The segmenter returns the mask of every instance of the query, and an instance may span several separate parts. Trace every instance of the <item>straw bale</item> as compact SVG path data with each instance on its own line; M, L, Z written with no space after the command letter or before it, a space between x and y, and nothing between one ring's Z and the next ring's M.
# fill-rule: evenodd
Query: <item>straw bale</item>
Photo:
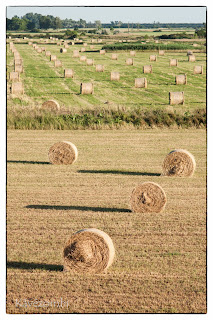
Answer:
M184 92L169 92L169 104L172 105L184 104Z
M112 53L112 58L111 56L112 60L117 60L118 59L118 55L116 53Z
M133 65L133 58L127 58L126 61L126 65Z
M62 67L62 62L60 60L56 60L55 62L54 60L54 66L57 67Z
M41 48L42 52L46 51L46 49L43 45Z
M23 65L23 60L19 58L16 58L14 61L14 65Z
M79 50L74 50L73 53L73 57L76 58L80 56L79 54Z
M165 158L163 162L162 169L163 172L162 175L167 176L177 176L181 177L186 176L192 176L194 172L196 167L196 163L194 157L191 153L186 150L182 149L177 149L172 151L171 151Z
M99 72L104 72L104 66L99 64L97 65L96 66L96 71Z
M176 85L183 85L187 84L187 75L185 74L181 75L177 75L175 78Z
M163 211L165 207L167 201L165 192L164 191L161 186L156 183L150 182L144 182L133 189L131 196L130 205L131 203L131 210L136 213L150 213L152 212L159 213Z
M16 72L23 73L23 65L14 65L14 71Z
M80 88L80 93L83 94L93 94L94 89L93 87L93 83L81 83Z
M152 65L146 65L144 66L143 67L143 73L152 73L153 69L152 71Z
M83 47L84 45L86 48L87 44L88 43L83 43Z
M44 109L51 111L56 111L60 110L60 106L58 102L55 100L47 100L49 101L45 101L42 105L41 108Z
M50 55L50 61L56 61L57 59L56 55Z
M37 51L37 53L42 53L42 49L40 48L38 48Z
M81 49L81 52L85 52L86 50L83 46Z
M63 251L64 263L64 271L69 271L77 273L87 274L96 274L104 272L108 269L113 262L115 254L115 249L112 240L109 235L102 231L98 229L92 228L81 230L72 235L66 244Z
M90 49L94 49L94 45L90 45Z
M176 59L170 59L170 66L178 66L178 60Z
M72 69L64 69L64 77L67 78L73 78L74 77L74 73Z
M135 81L135 87L138 88L147 88L147 79L145 78L136 78Z
M150 55L150 62L153 61L157 61L157 56L155 55Z
M111 72L111 81L119 81L120 79L120 73L118 72Z
M100 54L103 55L105 55L106 51L104 50L100 50Z
M159 56L164 56L165 55L165 51L163 50L159 50L158 54L159 52Z
M11 85L11 93L16 95L23 94L24 92L24 90L22 82L13 82Z
M58 142L51 146L48 153L49 161L53 164L58 165L62 164L66 165L73 164L77 159L78 155L78 151L76 147L73 143L66 141L61 141L63 142Z
M18 81L16 82L20 82L20 76L19 72L12 71L14 72L10 72L9 75L9 80L13 82Z
M80 56L80 61L83 62L87 61L87 60L86 56Z
M67 49L65 48L60 48L60 53L66 53L67 51Z
M194 66L194 74L203 74L203 66Z
M136 51L131 50L130 52L130 56L136 56Z
M49 51L47 51L46 50L45 55L50 57L51 56L51 52Z
M32 45L32 42L28 42L28 45Z
M187 56L192 55L193 55L193 52L190 50L187 51Z
M92 59L87 59L86 62L88 66L92 66L94 64L94 60Z
M196 57L193 55L189 55L188 57L188 61L191 62L195 62L196 61Z
M64 46L65 49L68 49L69 47L69 45L65 43Z

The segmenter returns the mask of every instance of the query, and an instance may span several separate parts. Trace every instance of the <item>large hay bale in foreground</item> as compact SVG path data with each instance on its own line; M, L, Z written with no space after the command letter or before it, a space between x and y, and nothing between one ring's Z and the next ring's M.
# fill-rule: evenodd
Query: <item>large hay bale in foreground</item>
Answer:
M11 93L17 95L25 94L24 93L24 88L22 82L13 82L11 85Z
M196 59L195 55L189 55L188 57L188 61L191 62L195 62L196 60Z
M152 73L152 65L146 65L144 66L143 67L143 73Z
M127 58L126 61L126 65L133 65L133 58Z
M147 88L147 79L145 78L136 78L135 81L135 87L138 88Z
M80 60L81 62L85 62L87 59L87 57L85 56L80 56Z
M118 72L111 72L111 79L110 77L111 81L119 81L120 79L120 73Z
M93 94L93 83L81 83L80 88L80 94Z
M57 59L56 55L51 55L50 57L50 61L56 61Z
M203 74L203 66L194 66L194 74Z
M41 108L44 109L46 109L50 111L56 111L60 110L60 106L58 102L54 100L47 100L49 101L45 101L42 105Z
M155 183L151 182L146 182L144 183L139 185L133 189L130 202L131 202L131 210L136 213L149 213L153 212L158 213L162 212L165 207L166 203L166 195L162 187Z
M104 66L99 64L97 65L96 66L96 72L104 72Z
M15 81L19 82L20 80L20 76L19 72L18 72L12 71L14 72L10 72L9 75L9 80L13 82L17 82Z
M165 158L163 162L162 169L163 172L162 175L169 176L181 176L179 177L186 176L192 176L194 172L196 167L196 163L193 155L186 150L181 149L178 149L171 151Z
M178 66L178 60L176 59L170 59L170 61L169 65L172 66Z
M64 78L73 78L74 77L74 73L72 69L64 69Z
M164 50L159 50L158 54L160 55L158 56L164 56L165 52Z
M64 261L64 271L69 271L77 273L90 274L95 274L103 272L107 270L113 262L115 254L115 249L112 241L110 237L104 232L98 229L92 228L77 231L67 242L63 251Z
M136 56L136 51L131 50L130 52L130 56Z
M87 59L86 62L87 66L93 66L94 62L94 60L92 59Z
M112 60L117 60L118 59L118 55L116 53L112 53L112 58L111 56Z
M67 49L65 48L60 48L60 53L66 53L67 51Z
M150 55L150 62L153 61L157 61L157 55Z
M54 66L57 67L62 67L62 62L60 60L56 60L55 62L54 60Z
M184 92L169 92L169 104L172 105L184 104Z
M183 75L177 75L175 78L176 85L183 85L187 84L187 75L185 74Z
M54 144L54 145L50 147L48 154L49 159L52 164L59 165L63 164L66 165L73 164L77 159L78 155L78 151L76 147L73 143L66 141L61 141L63 142L58 142Z

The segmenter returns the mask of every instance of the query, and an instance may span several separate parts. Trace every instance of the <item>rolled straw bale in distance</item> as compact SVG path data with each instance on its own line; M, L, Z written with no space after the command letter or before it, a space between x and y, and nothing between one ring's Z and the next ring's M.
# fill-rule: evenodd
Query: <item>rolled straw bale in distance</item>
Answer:
M19 58L17 59L15 59L14 62L15 65L22 65L23 64L23 60Z
M130 56L136 56L136 51L131 50L130 52Z
M86 48L87 44L88 43L83 43L83 47L84 45Z
M112 60L117 60L118 59L118 55L116 53L112 53L112 58L111 56Z
M146 65L144 66L143 67L143 73L152 73L152 65Z
M188 61L191 62L195 62L196 60L196 59L195 55L189 55L188 57Z
M179 84L183 85L187 84L187 75L185 74L181 75L177 75L175 78L176 85L180 85Z
M18 94L23 94L24 92L24 90L22 82L13 82L11 85L11 93L13 94L20 95Z
M51 52L50 51L46 51L45 54L47 56L51 56Z
M43 45L41 48L42 52L46 51L46 49Z
M96 72L104 72L104 66L99 64L97 65L96 66Z
M170 59L170 61L169 65L172 66L178 66L178 60L176 59Z
M66 244L63 251L64 263L64 271L69 271L77 273L90 274L95 274L105 272L110 266L113 262L115 254L115 249L112 240L109 235L102 231L98 229L92 228L81 230L72 235Z
M193 55L193 52L190 50L187 51L187 56L192 55Z
M42 53L42 49L41 48L37 48L36 52L37 50L37 53Z
M72 69L64 69L64 78L73 78L74 77L74 73Z
M67 49L65 48L60 48L60 53L66 53L67 51Z
M66 165L73 164L77 159L78 155L78 151L76 147L73 143L66 141L61 141L63 142L58 142L54 144L54 145L50 147L48 154L49 159L52 164L59 165L63 164Z
M85 52L86 51L85 47L82 47L81 50L81 52Z
M80 60L81 62L85 62L87 59L87 57L85 56L80 56Z
M46 109L52 111L56 111L60 110L60 106L58 102L54 100L47 100L49 101L45 101L42 105L41 108L44 109Z
M23 65L15 65L14 68L15 73L16 72L23 73Z
M153 61L157 61L157 56L155 55L150 55L150 62Z
M145 78L136 78L135 81L135 88L147 88L147 79Z
M106 51L104 50L100 50L100 54L103 55L105 55Z
M28 42L28 45L32 45L32 42Z
M90 49L94 49L94 45L90 45Z
M87 59L86 62L87 66L92 66L94 64L94 60L92 59Z
M120 79L120 73L118 72L111 72L111 79L110 77L111 81L119 81Z
M69 45L68 44L64 44L64 48L67 49L69 48Z
M169 104L172 105L184 104L184 92L169 92Z
M192 176L194 172L196 167L196 163L194 157L191 153L186 150L182 149L177 149L172 151L165 157L165 158L163 162L162 169L163 172L162 175L169 176L181 176L179 177L186 176Z
M79 54L79 50L74 50L73 53L73 57L76 58L80 56Z
M145 182L135 187L132 192L131 197L130 203L131 205L131 210L136 213L149 213L153 212L158 213L162 212L165 207L167 201L165 192L164 191L161 186L155 183L151 182Z
M56 55L51 55L50 57L50 61L56 61L57 59Z
M83 94L93 94L93 83L81 83L80 88L80 93Z
M164 50L159 50L158 54L159 52L159 56L164 56L165 52Z
M133 65L133 58L127 58L126 61L126 65Z
M12 71L14 72L10 72L9 75L9 80L13 82L18 81L19 83L20 79L20 75L19 72Z
M194 66L194 74L203 74L203 66Z
M60 60L56 60L55 62L54 60L54 66L57 67L61 67L62 66L62 62Z

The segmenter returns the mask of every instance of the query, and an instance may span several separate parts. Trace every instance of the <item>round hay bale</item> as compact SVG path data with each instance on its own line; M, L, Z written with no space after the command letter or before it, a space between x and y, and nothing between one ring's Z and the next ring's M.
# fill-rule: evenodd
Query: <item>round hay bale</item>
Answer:
M104 66L99 64L97 65L96 66L96 72L104 72Z
M66 53L67 51L67 49L65 48L60 48L60 53Z
M164 56L165 52L164 50L159 50L158 54L159 52L159 56Z
M9 75L9 80L13 82L17 81L18 83L20 80L20 76L19 72L10 72Z
M135 81L135 88L147 88L147 79L145 78L136 78Z
M150 62L153 61L157 61L157 56L155 55L150 55Z
M172 105L184 104L184 92L169 92L169 104Z
M126 65L133 65L133 58L127 58L126 61Z
M64 46L65 49L68 49L69 47L69 45L65 43Z
M118 72L111 72L111 81L119 81L120 79L120 73Z
M46 51L46 48L45 47L41 47L42 52Z
M47 56L51 56L51 52L50 51L46 51L45 54Z
M131 210L136 213L149 213L153 212L158 213L162 212L165 207L167 199L166 200L166 195L164 191L161 186L156 183L150 182L146 182L144 183L139 185L134 188L131 195Z
M136 56L136 51L131 50L130 52L130 56Z
M73 52L73 56L74 58L78 58L80 55L79 54L79 50L74 50Z
M104 50L100 50L100 54L103 55L105 55L106 51Z
M88 43L83 43L83 47L84 45L86 48L87 44Z
M81 83L80 88L80 94L93 94L93 83Z
M86 62L87 66L93 66L94 62L94 60L92 59L87 59Z
M112 58L111 56L112 60L117 60L118 59L118 55L116 53L112 53Z
M187 56L192 55L193 55L193 52L190 50L187 51Z
M83 62L87 61L87 57L85 56L80 56L80 61Z
M73 164L77 159L78 155L78 151L76 147L73 143L65 141L61 141L63 142L58 142L51 146L48 153L49 161L53 164L57 165L64 164L64 165Z
M62 62L60 60L56 60L55 62L54 60L54 66L57 67L62 67Z
M194 74L203 74L203 66L194 66Z
M195 62L196 61L196 57L193 55L189 55L188 57L188 61L191 62Z
M42 49L41 48L37 48L36 52L37 50L37 53L42 53Z
M180 85L178 84L182 85L186 85L187 83L187 75L185 74L183 75L177 75L175 78L176 85Z
M54 100L47 100L49 101L45 101L42 105L41 108L44 109L46 109L52 111L56 111L60 110L60 106L58 102Z
M83 46L81 49L81 52L85 52L86 50Z
M16 72L23 73L23 65L15 65L14 68L15 73Z
M92 228L84 229L77 232L68 240L63 251L64 263L64 270L73 272L78 273L84 273L95 274L105 272L110 266L113 262L115 254L115 249L111 238L104 232L98 229Z
M19 58L18 60L17 57L14 61L14 65L22 65L23 64L23 60Z
M152 73L152 65L146 65L144 66L143 67L143 73Z
M24 94L24 88L22 82L13 82L11 85L11 94L20 95L20 94Z
M173 66L178 66L178 60L176 59L170 59L170 64L168 65Z
M28 42L28 45L32 45L32 42Z
M74 73L72 69L64 69L64 78L73 78L74 77Z
M194 172L196 167L196 163L193 155L186 150L181 149L177 149L172 151L165 157L162 167L163 172L162 175L167 176L181 176L179 177L188 176L192 176Z
M56 61L57 59L56 55L50 55L50 61Z

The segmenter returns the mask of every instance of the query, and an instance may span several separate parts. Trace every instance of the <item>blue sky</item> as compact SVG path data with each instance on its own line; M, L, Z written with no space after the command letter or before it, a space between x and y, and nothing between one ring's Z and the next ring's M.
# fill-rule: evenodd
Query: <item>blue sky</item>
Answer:
M184 22L185 23L201 23L205 22L206 18L206 7L82 7L40 7L30 6L26 7L16 6L7 6L7 17L11 18L15 15L20 17L30 12L43 14L44 15L51 15L60 17L61 19L70 18L74 20L78 20L81 18L89 22L89 21L93 22L96 20L101 20L102 23L106 23L112 21L132 22L145 23L151 23L155 21L162 22L162 23L166 22L171 23L171 22L178 23Z

